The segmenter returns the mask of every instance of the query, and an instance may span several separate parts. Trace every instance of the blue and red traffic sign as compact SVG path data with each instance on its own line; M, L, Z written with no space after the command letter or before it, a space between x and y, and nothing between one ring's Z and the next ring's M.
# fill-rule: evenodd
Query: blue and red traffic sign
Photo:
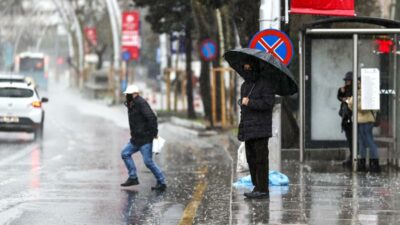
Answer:
M210 39L207 39L203 41L200 46L200 54L201 58L205 61L210 61L216 58L217 56L217 45L214 41Z
M250 40L249 48L253 48L265 51L281 61L283 64L288 65L293 57L293 45L291 41L287 35L283 32L278 30L272 29L268 29L261 31L254 35L251 41Z

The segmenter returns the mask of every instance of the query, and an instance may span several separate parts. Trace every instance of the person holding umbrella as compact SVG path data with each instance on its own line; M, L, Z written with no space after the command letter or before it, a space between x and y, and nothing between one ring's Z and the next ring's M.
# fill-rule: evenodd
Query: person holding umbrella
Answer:
M245 142L246 156L254 189L250 192L244 193L245 197L252 199L269 199L269 154L268 143L269 139L272 135L272 115L275 102L275 94L284 95L291 95L297 92L297 85L288 69L278 60L268 53L256 49L244 48L229 51L225 53L224 57L235 71L244 78L244 83L242 84L239 102L241 109L240 121L239 126L238 139Z
M274 91L270 83L267 79L260 79L258 65L255 63L246 63L243 65L244 77L245 81L241 87L241 99L240 103L241 111L241 118L239 128L238 139L245 142L246 156L252 181L255 187L253 191L245 194L246 198L269 198L268 175L269 171L268 156L268 141L272 134L272 112L275 101L275 96Z

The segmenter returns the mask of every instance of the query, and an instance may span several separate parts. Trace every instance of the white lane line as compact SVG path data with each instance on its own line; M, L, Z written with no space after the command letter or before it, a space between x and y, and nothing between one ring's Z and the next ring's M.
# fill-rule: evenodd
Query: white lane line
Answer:
M63 158L63 155L58 155L54 157L50 160L54 161L59 160Z

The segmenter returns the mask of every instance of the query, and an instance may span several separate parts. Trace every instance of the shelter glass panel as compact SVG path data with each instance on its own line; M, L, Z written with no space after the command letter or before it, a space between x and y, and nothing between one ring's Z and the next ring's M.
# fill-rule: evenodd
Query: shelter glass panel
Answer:
M342 131L341 124L341 118L338 114L340 106L340 102L337 98L338 89L344 85L344 81L343 79L347 71L352 71L353 51L353 41L350 39L340 39L335 38L331 39L312 39L311 56L312 63L311 66L311 117L311 141L345 141L345 135Z

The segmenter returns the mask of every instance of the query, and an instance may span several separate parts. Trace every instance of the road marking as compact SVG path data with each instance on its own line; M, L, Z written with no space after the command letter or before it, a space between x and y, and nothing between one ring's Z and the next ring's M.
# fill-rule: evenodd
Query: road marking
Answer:
M63 155L58 155L56 156L51 159L52 161L59 160L63 158Z
M179 225L189 225L193 224L194 220L194 218L196 215L197 210L203 198L205 191L207 188L207 182L204 180L208 172L208 168L206 167L202 167L199 171L201 175L202 179L202 180L198 182L194 190L193 197L189 203L186 207L183 213L183 215L179 223Z

